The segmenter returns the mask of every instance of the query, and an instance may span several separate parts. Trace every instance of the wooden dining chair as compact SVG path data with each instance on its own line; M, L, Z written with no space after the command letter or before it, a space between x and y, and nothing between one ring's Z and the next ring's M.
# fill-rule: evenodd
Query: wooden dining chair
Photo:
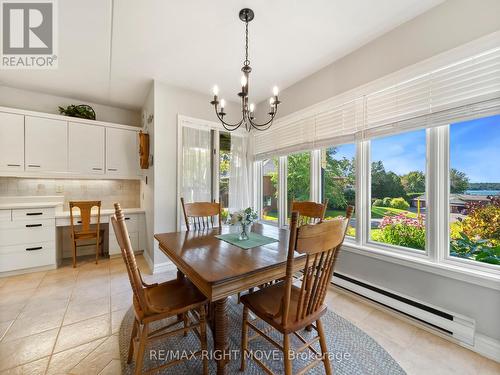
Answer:
M215 228L215 223L217 220L219 229L222 225L221 203L211 202L203 202L185 203L184 198L180 198L185 220L186 227L187 231L193 229L197 230L211 228Z
M296 336L302 345L294 350L298 353L307 350L311 351L315 359L300 370L297 374L304 374L314 367L323 362L327 374L332 374L328 356L328 349L320 317L327 312L327 306L323 303L330 283L339 249L343 242L353 209L349 206L346 212L346 218L338 218L316 224L298 226L299 212L292 212L288 254L285 279L281 282L240 297L244 306L243 313L241 351L241 371L245 370L246 356L259 364L268 375L274 373L248 350L248 342L260 336L264 338L284 353L284 375L292 375L292 360L290 356L290 335ZM295 251L306 255L306 261L304 269L304 276L298 286L294 284L293 274L294 256ZM269 330L262 330L253 323L260 318L283 335L283 344L279 343L274 339L266 334ZM318 335L308 341L297 332L311 325ZM257 318L249 322L249 309ZM319 341L321 354L312 345ZM252 337L248 337L249 327L256 332Z
M143 281L130 241L122 210L119 204L115 202L115 214L111 220L126 266L133 293L133 305L135 318L129 345L127 364L135 358L135 374L141 374L145 350L147 342L164 338L181 333L186 335L191 329L199 339L201 344L201 350L196 351L193 355L202 357L203 369L203 374L208 374L207 340L206 331L206 306L209 300L186 278L179 278L161 283L148 284ZM183 361L176 359L161 365L153 369L148 369L146 373L152 373L173 366ZM171 317L176 319L172 321L165 321L166 324L159 328L151 329L151 324ZM183 322L181 328L168 329Z
M72 247L73 263L73 268L76 267L77 248L83 246L88 246L88 240L96 240L96 256L95 263L98 263L99 252L104 256L104 250L103 246L104 242L104 236L105 230L100 228L100 217L101 201L69 201L71 231ZM95 226L91 228L91 212L93 207L97 207L97 216ZM80 218L75 225L75 220L73 210L74 208L78 208L80 212ZM86 241L83 243L78 243L81 241Z
M299 215L298 220L298 225L311 224L317 223L323 220L327 209L328 200L327 198L323 204L310 201L297 201L293 200L291 204L291 212L298 212Z

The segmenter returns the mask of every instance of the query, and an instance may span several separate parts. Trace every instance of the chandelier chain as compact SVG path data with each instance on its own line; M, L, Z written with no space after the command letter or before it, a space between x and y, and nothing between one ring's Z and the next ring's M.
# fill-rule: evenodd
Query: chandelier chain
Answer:
M250 64L250 62L248 58L248 21L246 21L245 24L245 59L244 64L245 66L249 66Z

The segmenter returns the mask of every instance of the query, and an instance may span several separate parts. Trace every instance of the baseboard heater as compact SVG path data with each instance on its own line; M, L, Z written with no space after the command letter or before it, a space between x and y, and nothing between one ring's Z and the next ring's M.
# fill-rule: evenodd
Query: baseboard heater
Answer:
M475 321L471 318L420 302L395 292L353 278L339 273L335 272L332 281L334 285L363 297L421 322L468 345L474 345Z

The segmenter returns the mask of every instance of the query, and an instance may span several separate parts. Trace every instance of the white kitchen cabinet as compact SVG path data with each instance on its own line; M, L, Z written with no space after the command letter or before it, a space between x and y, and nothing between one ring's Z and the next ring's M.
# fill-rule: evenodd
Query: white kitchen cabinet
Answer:
M69 142L68 140L69 170L71 173L92 174L97 174L102 175L105 171L105 128L101 126L97 126L85 124L69 122L68 124Z
M106 128L106 174L112 176L138 176L139 168L138 145L137 131L114 128Z
M5 171L24 171L24 115L5 113L0 113L0 170Z
M35 172L67 172L68 166L68 150L67 121L29 116L25 116L25 139L26 171Z
M56 266L55 213L54 208L31 208L29 209L24 209L2 210L1 216L4 218L0 221L0 273L45 266Z
M125 221L129 235L132 247L134 251L144 250L144 248L139 248L140 242L140 237L144 236L145 230L143 227L143 221L142 219L143 215L139 214L125 214ZM110 219L109 230L109 246L108 250L111 257L120 255L121 251L115 234L113 226Z

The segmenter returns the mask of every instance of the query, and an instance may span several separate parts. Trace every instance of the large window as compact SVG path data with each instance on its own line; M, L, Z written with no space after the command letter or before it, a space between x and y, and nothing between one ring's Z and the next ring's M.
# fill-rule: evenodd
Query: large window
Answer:
M440 268L440 264L453 264L461 269L481 267L481 271L498 274L500 262L500 167L500 115L491 117L403 132L361 140L355 143L332 146L324 149L290 154L278 158L263 160L256 170L262 170L262 219L286 227L290 214L291 201L314 200L320 202L328 201L326 219L345 215L346 206L360 204L351 219L347 234L352 240L345 246L367 251L376 256L395 257L413 262L423 260ZM278 212L278 207L288 208L287 215ZM442 225L449 224L449 239Z
M328 200L327 210L325 216L326 220L338 216L345 216L345 211L348 205L355 205L355 184L356 180L355 173L355 155L356 149L354 144L347 144L328 148L321 150L321 202ZM347 234L349 236L355 236L355 217L353 217L350 222Z
M310 200L310 176L311 156L310 152L305 152L301 153L293 154L287 156L287 197L288 217L292 216L290 208L292 201L306 201Z
M263 220L277 223L278 219L278 168L279 158L273 158L271 159L266 159L262 161L262 211L261 215Z
M449 173L450 181L449 207L450 211L450 256L481 262L499 265L500 261L500 122L500 115L450 125L450 169Z
M378 138L371 141L371 199L370 236L372 241L411 249L424 250L426 242L425 212L426 208L425 182L426 150L426 138L425 129L382 138Z

